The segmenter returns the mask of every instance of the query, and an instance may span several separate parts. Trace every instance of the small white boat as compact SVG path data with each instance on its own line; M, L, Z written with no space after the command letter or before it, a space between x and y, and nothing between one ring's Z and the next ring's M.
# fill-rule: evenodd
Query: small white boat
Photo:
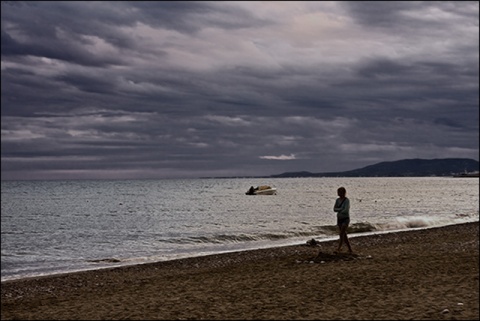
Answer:
M255 189L252 185L250 188L245 194L248 195L276 195L276 193L277 189L267 185L260 185L262 186L257 186Z

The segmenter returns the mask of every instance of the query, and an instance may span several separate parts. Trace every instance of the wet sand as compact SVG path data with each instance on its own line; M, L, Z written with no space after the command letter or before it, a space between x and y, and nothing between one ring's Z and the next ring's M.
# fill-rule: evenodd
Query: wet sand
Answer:
M1 282L1 320L90 319L104 320L109 319L207 319L211 320L246 319L294 320L307 319L351 319L380 320L419 319L432 320L453 319L464 320L479 319L479 222L430 229L350 238L355 255L335 254L337 241L329 241L312 247L305 244L276 248L247 251L101 270Z

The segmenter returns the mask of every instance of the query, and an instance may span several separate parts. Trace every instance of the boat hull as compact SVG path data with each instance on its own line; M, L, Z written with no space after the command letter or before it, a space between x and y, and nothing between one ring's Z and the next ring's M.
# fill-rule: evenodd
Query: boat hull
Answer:
M254 192L254 195L276 195L276 188L272 188L270 189L258 190Z
M255 189L252 185L250 188L245 194L248 195L275 195L276 193L276 188L272 188L271 186L267 185L260 185L262 186L257 186Z

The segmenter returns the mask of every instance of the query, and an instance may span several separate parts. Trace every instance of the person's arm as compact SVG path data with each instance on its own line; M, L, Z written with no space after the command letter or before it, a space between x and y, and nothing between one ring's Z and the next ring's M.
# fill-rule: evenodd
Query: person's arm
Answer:
M334 207L334 212L338 212L343 208L338 206L339 200L338 198L335 202Z
M343 212L349 213L350 205L350 203L349 198L346 198L344 203L343 204Z
M334 211L340 213L338 214L342 214L346 212L348 213L350 207L349 200L347 197L341 204L341 205L337 207L338 200L335 204Z

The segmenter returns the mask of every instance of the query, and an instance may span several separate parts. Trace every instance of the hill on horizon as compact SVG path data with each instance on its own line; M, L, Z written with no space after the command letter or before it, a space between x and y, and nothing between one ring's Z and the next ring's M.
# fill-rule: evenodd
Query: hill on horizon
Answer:
M479 162L473 159L461 158L427 159L416 159L406 159L395 161L382 162L361 168L348 171L338 172L334 172L312 173L307 171L293 172L286 172L281 174L268 176L272 178L293 177L414 177L437 176L451 176L464 173L479 172Z

